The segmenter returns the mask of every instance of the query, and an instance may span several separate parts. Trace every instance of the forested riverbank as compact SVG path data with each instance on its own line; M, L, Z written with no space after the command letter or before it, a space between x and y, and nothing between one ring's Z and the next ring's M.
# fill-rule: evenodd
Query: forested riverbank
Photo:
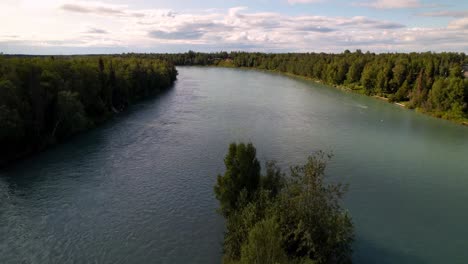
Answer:
M39 151L52 144L62 141L70 136L93 127L109 118L114 114L125 110L131 103L159 92L171 86L176 79L177 72L173 64L165 61L146 58L137 58L133 56L112 56L32 57L0 56L0 146L0 165L32 153Z
M298 53L276 54L239 52L203 53L190 52L182 54L165 54L153 55L157 58L163 58L171 61L177 65L205 65L252 68L278 72L310 79L371 96L380 97L418 111L437 117L468 125L468 80L465 73L468 57L463 53L388 53L380 54L359 51L353 52L346 51L340 54L312 53Z
M174 65L200 65L251 68L277 72L309 79L389 101L433 116L468 125L468 80L465 76L468 62L468 57L463 53L390 53L386 54L364 53L359 50L355 52L346 51L340 54L310 53L298 53L276 54L239 52L201 53L190 52L181 54L129 54L109 56L41 56L37 57L19 56L0 56L0 143L3 147L0 153L0 164L43 149L76 133L92 127L124 109L133 102L169 87L175 81L177 73Z

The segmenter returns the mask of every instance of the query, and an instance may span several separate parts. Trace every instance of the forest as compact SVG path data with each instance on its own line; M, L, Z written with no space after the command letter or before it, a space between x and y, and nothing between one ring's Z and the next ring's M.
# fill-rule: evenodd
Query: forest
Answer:
M354 52L347 50L340 54L314 53L291 53L277 54L240 52L198 53L192 51L182 54L156 54L155 57L167 59L178 65L209 65L235 67L242 67L279 72L307 78L330 85L340 87L371 96L375 96L437 117L451 120L461 123L468 124L468 79L464 77L464 70L468 69L468 56L463 53L387 53L377 54L358 50Z
M0 56L0 155L0 164L43 149L72 135L92 127L106 120L114 114L120 112L133 102L167 88L176 80L177 72L174 65L199 65L252 68L278 72L302 77L383 99L438 117L451 120L468 125L468 80L464 71L468 68L468 57L463 53L389 53L377 54L358 50L354 52L346 51L339 54L315 53L284 53L280 54L237 52L200 53L191 51L178 54L134 54L82 56Z
M40 57L18 56L0 56L0 147L0 166L10 161L41 150L50 145L62 141L70 136L93 127L127 108L131 103L159 92L170 87L176 79L177 73L174 64L164 61L146 58L138 58L131 56L44 56Z
M319 151L308 157L305 164L291 167L288 176L272 161L266 163L264 176L261 172L260 164L256 157L256 148L251 144L231 143L224 160L226 170L223 175L218 175L214 191L220 205L219 212L226 220L226 228L223 247L223 264L261 264L266 263L291 264L352 263L352 244L354 240L354 229L350 215L341 206L341 200L348 187L341 183L333 183L326 179L325 168L332 155Z

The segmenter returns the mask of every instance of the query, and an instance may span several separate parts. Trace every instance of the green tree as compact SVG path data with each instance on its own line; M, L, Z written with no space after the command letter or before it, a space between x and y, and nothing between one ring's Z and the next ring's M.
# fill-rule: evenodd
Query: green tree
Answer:
M374 66L371 64L367 64L364 69L362 73L361 79L361 83L363 86L365 90L365 93L368 95L374 94L375 84L376 76L376 72Z
M246 243L250 231L256 224L267 216L272 214L274 199L268 191L260 191L251 199L247 199L245 190L241 192L241 193L239 198L244 205L242 208L238 208L229 215L226 219L226 229L223 246L224 254L224 262L237 261L241 258L241 247Z
M239 205L238 200L240 194L244 189L248 200L253 196L259 187L260 179L260 165L256 157L256 150L251 143L247 144L241 143L239 144L233 143L229 145L229 150L224 160L226 171L224 175L218 175L217 179L217 183L214 189L217 198L220 202L220 212L227 218L233 211L237 209Z
M0 105L0 144L4 147L3 151L10 153L13 144L19 140L24 134L24 122L19 114L18 110L9 108L5 105ZM0 153L0 155L4 153Z
M405 60L401 60L397 62L392 71L393 73L393 78L391 81L392 92L394 92L398 90L401 86L407 77L408 70L407 69L408 62Z
M463 76L463 72L462 67L458 64L455 65L450 68L450 77L455 78L462 78Z
M447 112L448 116L454 118L459 118L463 117L463 112L466 107L466 104L464 100L464 84L463 80L455 79L453 78L448 80L446 79L440 79L436 80L429 94L429 101L433 110L440 112Z
M9 80L0 80L0 105L4 105L9 107L10 108L19 108L21 104L20 93L15 85Z
M379 70L376 79L376 87L379 93L387 93L391 92L389 89L389 83L392 77L392 67L391 62L386 62L388 63L384 67Z
M286 177L285 175L277 165L275 161L268 161L270 162L266 162L266 175L261 177L261 184L262 190L268 191L272 197L276 197L284 186L284 182Z
M52 132L53 139L56 135L60 138L64 137L79 131L83 129L86 125L86 120L83 106L78 98L78 94L68 91L61 91L58 93L57 108L57 113L58 113L54 128Z
M392 102L408 101L408 95L410 91L410 89L407 81L405 79L405 82L403 84L394 95L390 98Z
M291 168L291 176L285 190L280 197L279 212L279 222L282 229L283 239L288 255L297 258L307 257L320 263L351 263L352 248L351 246L354 239L352 222L348 213L341 208L340 201L346 190L346 185L325 182L325 175L326 161L329 156L322 152L318 152L314 155L309 157L306 164L301 166L295 166Z
M232 188L239 190L234 204L241 205L231 208L228 214L224 213L226 220L226 229L223 246L224 254L222 263L351 263L351 245L353 241L353 226L350 217L346 211L341 208L340 201L346 190L346 186L338 183L328 183L325 179L326 158L331 158L323 152L319 152L309 158L305 165L292 167L290 176L286 176L273 162L267 163L267 171L265 176L261 176L261 187L248 196L247 188L240 188L234 184L226 185L222 183L223 189ZM232 171L232 162L226 162L237 157L238 146L246 146L242 144L231 144L225 161L227 170ZM257 163L255 155L243 160L248 164ZM224 176L218 176L218 185L220 179L231 179L231 173ZM223 200L219 199L221 206Z
M409 107L412 108L419 108L417 107L424 108L424 109L428 107L426 104L428 95L428 90L426 86L426 84L424 70L421 70L418 76L417 81L415 84L415 86L410 94L410 102Z
M354 61L351 65L348 72L346 76L346 83L349 84L357 83L361 78L361 76L363 68L363 63L360 61Z
M278 222L272 217L258 222L249 232L247 242L242 245L240 263L245 264L280 264L287 263L287 257L281 245L281 231Z

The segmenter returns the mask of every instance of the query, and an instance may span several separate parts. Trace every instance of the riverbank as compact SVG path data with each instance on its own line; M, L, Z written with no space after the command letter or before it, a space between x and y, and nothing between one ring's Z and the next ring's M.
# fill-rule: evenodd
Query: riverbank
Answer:
M132 57L102 56L46 57L0 57L0 63L3 67L0 77L0 146L0 167L5 166L14 161L34 154L65 141L71 137L94 128L126 109L133 103L157 94L171 87L177 78L177 72L173 64L163 60L158 60Z
M221 67L226 68L234 68L254 70L280 74L287 76L301 79L314 82L320 84L333 87L344 91L351 92L379 99L406 109L409 110L414 110L418 112L435 118L447 120L454 123L464 126L468 126L468 118L453 118L442 113L436 113L424 110L419 108L415 109L409 108L405 102L390 102L389 98L377 95L366 95L363 89L354 89L345 85L338 85L330 84L319 79L312 78L287 72L284 72L276 70L271 70L252 67L238 67L234 65L232 61L221 61L209 66Z

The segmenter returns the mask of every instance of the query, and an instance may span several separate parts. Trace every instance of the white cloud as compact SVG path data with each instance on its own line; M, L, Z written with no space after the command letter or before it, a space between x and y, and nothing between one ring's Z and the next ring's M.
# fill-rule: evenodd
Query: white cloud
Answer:
M94 34L108 34L109 32L104 29L92 27L89 27L85 32L85 33Z
M449 29L461 30L465 30L468 31L468 17L466 17L461 19L455 20L450 22L448 26ZM466 33L468 33L467 31Z
M417 8L422 6L422 5L419 0L372 0L374 1L362 2L357 2L353 4L357 6L362 6L374 8L379 9L391 9L412 8Z
M323 0L287 0L289 4L306 4L317 3L325 1Z
M110 4L99 2L90 2L74 1L72 2L65 3L60 6L60 8L65 11L79 13L92 14L106 16L131 16L140 17L144 16L144 13L136 12L129 10L127 5L120 5Z
M449 11L445 10L447 11L440 11L432 12L420 13L416 14L419 16L432 17L448 17L463 18L468 17L468 10L456 11Z
M467 52L468 34L468 22L466 18L454 20L445 27L433 28L412 28L399 23L360 16L350 17L337 17L306 15L298 16L267 12L250 12L247 7L236 7L225 10L206 10L178 12L165 9L134 9L126 5L113 5L97 2L72 1L74 2L58 2L37 13L36 9L0 9L0 23L11 25L0 29L0 51L12 52L16 50L54 53L53 50L64 50L69 53L96 51L101 52L143 51L164 52L185 51L191 49L206 51L233 50L264 51L307 51L340 52L346 49L360 49L378 52L395 51L460 51Z

